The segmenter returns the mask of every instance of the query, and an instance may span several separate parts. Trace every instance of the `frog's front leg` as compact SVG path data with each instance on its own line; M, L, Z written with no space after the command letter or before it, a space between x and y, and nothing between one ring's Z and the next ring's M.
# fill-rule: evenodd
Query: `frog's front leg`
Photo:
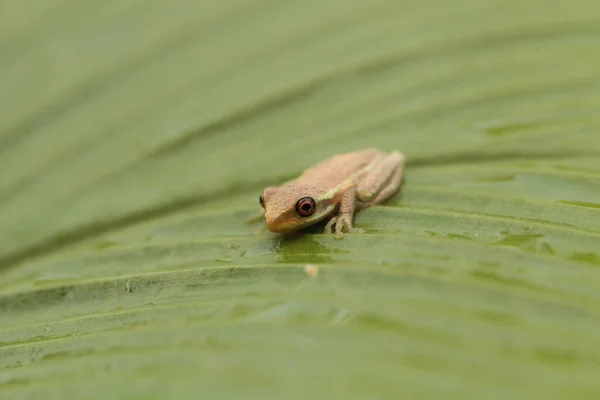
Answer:
M264 219L264 214L265 214L264 210L261 210L260 212L254 215L246 220L246 224L252 224L261 220Z
M338 215L332 217L325 227L325 233L332 233L335 225L335 231L334 236L340 239L343 235L343 230L345 227L347 231L360 233L365 231L361 229L353 227L353 216L357 205L356 196L356 187L352 186L343 193L340 203Z
M397 151L393 151L375 165L357 185L356 194L358 200L361 204L361 208L380 203L390 197L400 187L404 166L404 155Z

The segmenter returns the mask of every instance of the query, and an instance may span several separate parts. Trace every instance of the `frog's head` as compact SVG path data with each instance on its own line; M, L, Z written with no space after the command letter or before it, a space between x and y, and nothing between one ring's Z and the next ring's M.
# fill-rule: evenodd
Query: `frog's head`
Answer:
M267 228L272 232L277 233L289 233L309 226L327 217L335 208L337 204L337 200L313 187L306 185L292 185L294 186L267 187L260 196L260 204L264 208L265 212L264 216Z

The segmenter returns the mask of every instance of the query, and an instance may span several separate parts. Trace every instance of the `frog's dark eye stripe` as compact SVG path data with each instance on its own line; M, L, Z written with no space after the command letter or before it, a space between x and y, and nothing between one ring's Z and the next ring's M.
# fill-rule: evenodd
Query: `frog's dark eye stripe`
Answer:
M264 208L265 207L264 202L264 198L262 193L259 198L259 202L262 208Z
M299 200L296 204L296 211L298 215L302 217L306 217L310 216L314 214L316 210L316 204L314 199L310 197L304 197Z

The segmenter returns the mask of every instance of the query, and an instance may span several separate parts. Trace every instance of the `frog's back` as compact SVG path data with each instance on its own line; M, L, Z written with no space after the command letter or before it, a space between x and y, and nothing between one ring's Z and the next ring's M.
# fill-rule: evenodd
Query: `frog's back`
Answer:
M339 154L320 162L314 166L306 170L294 181L298 183L309 182L322 182L334 186L344 181L350 176L364 169L376 159L384 157L385 153L377 149L372 148L359 151Z

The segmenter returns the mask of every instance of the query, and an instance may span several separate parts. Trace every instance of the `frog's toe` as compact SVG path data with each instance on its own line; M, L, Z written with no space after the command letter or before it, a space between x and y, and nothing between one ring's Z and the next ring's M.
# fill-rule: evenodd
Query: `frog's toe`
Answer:
M335 225L335 238L339 238L343 237L343 229L348 226L348 221L343 217L338 217L336 222Z
M326 233L333 233L335 238L340 238L344 236L344 230L348 232L357 233L364 233L364 230L360 228L356 228L352 226L352 222L351 218L344 216L333 216L330 220L326 225L324 231Z
M339 239L340 238L344 235L342 230L347 223L345 222L343 218L338 216L333 216L326 225L324 231L324 233L333 233L335 238Z
M326 225L324 229L324 233L333 233L333 227L336 223L338 219L338 217L332 217L328 223Z

